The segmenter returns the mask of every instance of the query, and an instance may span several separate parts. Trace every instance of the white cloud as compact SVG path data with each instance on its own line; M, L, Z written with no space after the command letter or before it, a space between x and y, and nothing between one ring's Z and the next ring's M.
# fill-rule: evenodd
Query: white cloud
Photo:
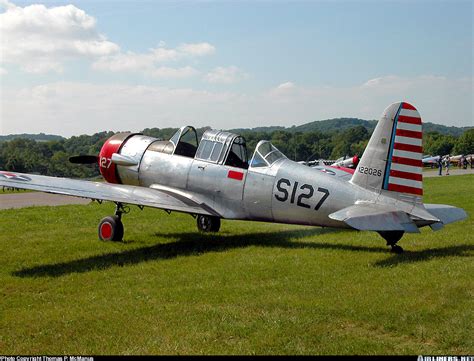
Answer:
M358 117L366 119L378 119L386 107L395 101L404 100L416 106L425 122L461 126L472 125L472 78L451 79L433 76L403 77L392 76L351 87L310 87L285 85L280 87L292 91L275 93L276 87L260 94L246 95L238 93L201 91L185 88L174 89L155 86L103 85L65 82L48 84L17 90L3 89L0 99L0 118L2 122L0 133L46 132L67 135L90 133L107 129L138 131L146 127L177 127L185 123L198 126L208 125L223 129L272 125L286 125L301 124L311 121L337 117Z
M92 68L99 71L122 72L136 72L145 74L157 78L184 78L194 76L200 72L190 66L175 68L167 66L160 66L160 64L212 54L215 48L211 45L207 43L187 44L181 45L174 49L166 48L165 42L160 42L159 47L149 49L148 53L138 53L130 52L113 54L115 55L101 57L92 64Z
M217 67L207 74L205 78L207 82L212 83L217 83L228 84L235 83L239 81L248 77L248 75L241 70L235 66L231 66L227 67Z
M280 84L276 87L270 90L269 94L271 95L278 96L282 96L289 95L293 93L294 94L297 89L296 85L292 82L288 81Z
M197 70L189 66L179 68L165 67L159 67L150 71L150 75L155 78L188 78L200 74Z
M277 86L276 90L290 90L295 88L296 87L294 83L292 82L284 82L286 83L281 83L281 84Z
M182 45L178 47L178 51L193 56L205 56L213 54L216 50L214 46L206 42L201 42L203 43L182 44Z
M146 127L177 127L185 123L203 125L221 118L221 114L236 95L225 93L215 93L184 88L174 89L156 86L103 85L84 83L60 82L25 88L17 91L5 90L1 95L0 117L2 121L0 133L16 133L20 128L32 132L42 132L70 135L88 133L106 129L139 131Z
M63 72L65 63L70 59L85 58L92 61L92 68L99 71L122 72L137 72L146 74L156 78L183 78L193 76L200 73L190 66L173 67L165 67L159 65L163 63L212 55L216 50L214 46L206 42L194 43L184 43L175 48L167 48L165 42L160 41L158 47L150 49L145 53L122 52L117 44L110 41L102 34L98 32L96 19L80 9L72 5L48 7L36 4L23 7L18 6L4 0L0 4L3 11L0 15L0 46L1 62L5 65L19 65L22 70L29 73Z
M0 77L1 75L5 75L9 72L7 70L1 67L0 68Z
M408 77L390 75L368 80L359 86L345 87L330 87L326 86L312 87L296 86L290 82L281 84L267 93L265 97L266 101L274 104L275 114L280 119L286 118L290 119L289 115L293 112L294 122L300 124L307 121L337 117L357 117L365 119L378 119L385 107L394 102L404 100L409 102L417 107L424 121L432 122L440 124L463 126L472 125L473 118L472 109L472 78L460 78L452 79L441 76L427 75Z
M108 57L103 57L99 59L92 64L93 69L98 70L115 72L128 71L137 71L141 69L145 69L152 68L154 64L154 59L153 54L138 54L131 52L125 53L120 53L114 56Z
M63 68L62 64L68 59L75 57L82 57L91 58L113 54L119 51L119 46L109 40L103 35L99 34L96 28L96 20L84 11L72 5L60 6L47 8L46 6L37 4L21 7L4 1L4 12L0 13L0 32L2 36L0 40L0 51L3 63L19 65L24 71L36 73L52 71L61 72Z

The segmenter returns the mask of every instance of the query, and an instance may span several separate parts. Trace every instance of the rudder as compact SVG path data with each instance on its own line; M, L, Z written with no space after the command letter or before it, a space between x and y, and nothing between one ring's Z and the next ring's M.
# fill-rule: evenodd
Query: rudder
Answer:
M407 102L396 102L387 107L378 123L352 178L351 182L367 189L381 192L388 191L392 196L398 193L405 201L410 200L416 203L420 203L423 192L422 181L422 120L416 108Z

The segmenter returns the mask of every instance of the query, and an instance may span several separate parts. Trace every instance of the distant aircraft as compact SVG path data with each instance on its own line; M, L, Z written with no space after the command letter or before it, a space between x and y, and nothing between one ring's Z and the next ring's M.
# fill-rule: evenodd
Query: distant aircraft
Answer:
M465 155L463 154L458 154L460 155L450 156L449 158L451 163L455 163L456 164L460 162L465 159L469 164L471 160L474 155L472 154Z
M354 157L344 157L340 158L333 163L332 166L336 166L348 168L355 168L357 165L359 161L359 157L356 155L352 156Z
M268 141L263 140L258 143L252 157L248 159L245 139L239 135L216 130L207 130L199 143L195 129L190 126L182 127L167 141L132 133L117 133L106 141L98 156L72 156L71 161L77 163L98 162L101 174L108 183L94 182L2 171L0 175L0 185L114 202L116 206L115 214L101 219L98 229L99 239L119 241L123 238L122 216L127 210L126 204L159 208L168 211L184 212L196 216L198 229L204 232L218 232L221 219L238 219L375 231L381 235L395 253L404 251L397 243L405 232L418 233L420 227L429 226L434 230L440 230L445 224L464 219L467 215L462 209L446 205L422 204L422 119L415 107L405 102L397 102L386 108L355 171L330 167L329 171L307 167L290 160Z
M428 156L423 158L422 161L423 164L437 164L440 158L439 154L438 156Z

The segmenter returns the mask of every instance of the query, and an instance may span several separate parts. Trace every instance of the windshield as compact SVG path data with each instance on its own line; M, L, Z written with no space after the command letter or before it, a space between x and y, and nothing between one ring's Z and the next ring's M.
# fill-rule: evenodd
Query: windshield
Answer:
M287 158L279 150L268 141L260 141L257 145L256 149L253 156L251 163L251 167L261 167L270 166L278 160L282 158Z
M174 154L192 158L194 158L196 151L198 147L198 141L196 132L195 128L190 126L186 126L181 128L171 137L169 141L174 144L175 148Z

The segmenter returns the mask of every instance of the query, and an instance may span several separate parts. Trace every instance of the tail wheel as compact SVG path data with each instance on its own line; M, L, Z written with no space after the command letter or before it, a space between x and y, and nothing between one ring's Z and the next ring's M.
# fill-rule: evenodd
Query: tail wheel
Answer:
M396 244L392 246L391 251L392 253L401 254L402 254L404 250L403 249L402 247Z
M119 216L107 216L100 221L98 228L99 239L105 241L114 241L118 242L122 241L124 232L124 228Z
M380 231L378 232L386 241L388 246L391 246L391 251L398 254L403 253L403 248L396 244L401 239L404 234L404 231Z
M200 232L217 232L219 231L221 222L219 217L202 215L198 215L197 220L197 226Z

